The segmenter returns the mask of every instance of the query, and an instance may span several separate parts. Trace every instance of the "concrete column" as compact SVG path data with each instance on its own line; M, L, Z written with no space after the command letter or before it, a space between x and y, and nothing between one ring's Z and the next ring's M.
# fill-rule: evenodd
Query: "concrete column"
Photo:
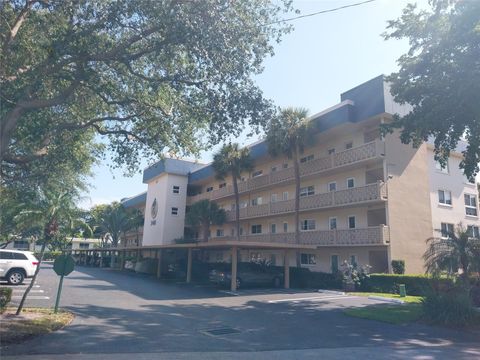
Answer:
M161 274L162 260L162 249L158 249L157 251L156 249L157 265L156 277L159 279L161 278Z
M99 267L102 268L103 266L104 251L100 251L100 256Z
M125 263L126 251L127 250L122 250L121 253L120 266L120 270L124 270Z
M284 252L284 287L285 289L289 289L290 287L290 276L289 269L289 253L286 249Z
M136 256L136 261L137 263L140 259L140 255L141 253L140 249L137 249Z
M191 282L192 263L192 248L188 248L187 259L187 275L186 282L189 283Z
M236 283L237 277L237 248L238 247L234 246L232 248L232 253L231 272L231 291L236 291L237 289L237 281Z

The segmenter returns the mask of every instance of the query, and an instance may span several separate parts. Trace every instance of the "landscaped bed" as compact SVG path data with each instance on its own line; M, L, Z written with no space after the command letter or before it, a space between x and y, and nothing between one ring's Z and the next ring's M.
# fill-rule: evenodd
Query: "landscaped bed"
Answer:
M56 315L51 309L29 308L24 309L21 315L15 316L15 308L8 308L4 313L0 315L1 322L0 333L0 344L3 345L22 342L32 337L41 335L58 330L69 324L73 320L74 316L71 312L59 311Z

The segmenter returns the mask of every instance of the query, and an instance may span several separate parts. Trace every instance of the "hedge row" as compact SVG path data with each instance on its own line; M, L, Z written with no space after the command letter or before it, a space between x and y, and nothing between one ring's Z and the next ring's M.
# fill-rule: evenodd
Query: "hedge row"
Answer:
M302 268L290 267L290 283L291 287L296 288L305 288L328 289L342 289L343 285L342 278L340 274L325 273L319 272L313 272L306 268Z
M399 284L404 284L408 295L423 296L430 290L433 288L448 288L453 286L453 280L450 278L445 278L435 279L427 275L409 275L387 274L370 274L370 276L366 278L360 286L360 290L364 291L375 292L398 293Z

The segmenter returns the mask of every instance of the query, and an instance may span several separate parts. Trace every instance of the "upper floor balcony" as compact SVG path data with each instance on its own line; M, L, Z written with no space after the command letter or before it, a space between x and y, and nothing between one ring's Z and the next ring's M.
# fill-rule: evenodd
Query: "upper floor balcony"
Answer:
M358 205L387 200L387 191L386 184L379 180L378 182L364 186L318 194L310 196L300 197L300 211L303 211L341 207L352 205ZM244 219L278 215L281 214L290 213L295 211L295 199L289 199L291 200L272 202L265 204L253 206L248 206L240 209L240 219ZM227 211L227 221L235 221L235 210Z
M365 246L388 245L390 241L389 226L381 225L372 227L351 229L323 230L304 231L300 232L300 245L310 245L322 247L325 246ZM295 244L295 233L288 232L286 233L271 233L244 235L240 236L240 241L248 242L263 243ZM228 236L223 237L215 237L208 240L212 242L230 240L236 240L236 237Z
M300 173L301 177L305 177L363 163L381 158L384 154L384 142L380 140L376 140L356 147L346 150L300 164ZM271 173L248 179L238 183L239 193L243 193L260 189L272 185L294 181L294 167L278 170ZM191 204L197 201L205 199L214 200L234 195L233 186L230 184L222 188L187 197L187 204Z

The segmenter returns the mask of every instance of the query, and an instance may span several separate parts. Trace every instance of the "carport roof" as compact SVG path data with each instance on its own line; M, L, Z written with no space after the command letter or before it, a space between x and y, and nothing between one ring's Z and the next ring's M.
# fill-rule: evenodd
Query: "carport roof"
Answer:
M134 250L145 250L168 249L184 249L193 248L191 249L202 248L213 249L215 248L222 249L234 247L241 248L269 249L280 250L284 250L303 249L308 250L317 249L317 247L313 245L293 244L284 244L268 243L256 242L234 241L224 240L226 241L203 242L199 243L177 244L155 245L150 246L134 247L103 248L93 249L82 249L80 250L97 251L111 251ZM74 251L79 251L80 249L76 249Z

